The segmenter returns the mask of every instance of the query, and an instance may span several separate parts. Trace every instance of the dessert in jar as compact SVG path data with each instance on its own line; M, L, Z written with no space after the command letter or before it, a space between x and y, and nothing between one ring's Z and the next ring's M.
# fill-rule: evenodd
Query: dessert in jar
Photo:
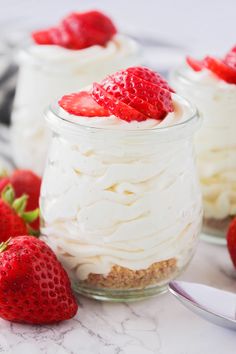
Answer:
M225 237L226 231L231 220L236 214L236 106L236 46L222 59L218 59L208 56L202 60L198 60L188 57L187 63L171 74L171 81L173 86L179 94L187 98L196 105L200 115L203 117L203 123L201 128L195 138L198 168L203 195L204 213L204 236L209 239L216 242L221 243L225 242Z
M165 290L168 282L179 274L191 259L201 226L202 210L200 189L193 156L192 138L199 122L196 110L184 99L173 93L167 82L156 73L144 67L132 67L107 77L99 84L95 82L90 89L62 97L58 104L53 104L46 114L46 120L53 132L49 154L42 185L40 202L42 221L41 233L46 241L54 250L70 274L76 291L97 299L118 301L144 298Z
M17 167L32 169L38 174L42 174L45 162L49 138L49 132L46 128L43 113L49 104L55 99L68 92L78 91L82 87L90 84L95 80L100 80L106 75L129 66L138 64L139 60L138 48L136 42L124 35L117 33L116 27L108 17L96 10L83 13L73 13L63 19L58 26L41 31L32 33L32 42L27 48L19 53L19 63L20 67L12 117L12 134L11 134L13 157Z

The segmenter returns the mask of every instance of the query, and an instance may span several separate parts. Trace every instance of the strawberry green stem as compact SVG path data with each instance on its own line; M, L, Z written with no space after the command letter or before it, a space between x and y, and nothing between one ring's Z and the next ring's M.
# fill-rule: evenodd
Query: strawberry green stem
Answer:
M4 252L8 247L9 243L11 239L10 237L7 241L3 242L0 243L0 253Z
M10 205L12 205L13 201L14 201L15 195L13 187L9 184L3 189L3 190L1 194L1 197L4 202Z

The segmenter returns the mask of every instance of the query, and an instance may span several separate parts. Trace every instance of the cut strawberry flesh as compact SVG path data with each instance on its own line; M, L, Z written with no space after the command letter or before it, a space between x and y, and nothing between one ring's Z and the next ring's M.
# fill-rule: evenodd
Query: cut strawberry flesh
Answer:
M142 79L138 77L133 75L126 71L122 71L113 75L106 80L103 81L102 86L107 88L111 92L113 88L117 85L120 87L121 95L128 92L145 101L157 108L159 112L160 111L173 112L173 106L171 98L171 94L169 91L162 88L157 85Z
M235 49L235 51L233 51L233 50L229 52L226 56L224 60L224 63L229 66L235 70L236 70L236 52L236 48L232 48Z
M206 56L203 60L197 60L190 57L186 57L186 60L188 64L192 69L196 71L200 71L204 69L204 68L209 70L219 78L230 84L236 84L236 46L235 46L228 52L223 60L215 58L210 56Z
M204 63L205 67L212 71L214 74L228 83L236 84L236 70L230 66L226 64L222 61L218 59L208 56L204 59Z
M93 84L92 96L96 102L113 114L121 119L129 122L134 120L139 121L143 121L147 119L148 117L142 113L113 96L106 92L102 86L96 83Z
M41 31L33 32L32 35L32 37L37 44L40 44L49 45L53 44L53 42L50 35L49 30L43 30Z
M59 105L66 111L71 114L79 116L94 117L100 117L109 116L110 114L109 112L97 103L94 100L89 92L85 91L81 91L81 92L63 96L59 101Z
M129 122L133 120L138 121L143 121L149 118L159 120L163 119L168 113L174 111L170 90L162 87L169 87L163 78L146 68L138 67L120 71L104 79L101 84L94 83L91 93L85 91L65 96L58 102L60 106L69 113L79 116L94 117L104 117L112 114L121 119ZM142 75L142 68L144 72Z
M188 56L187 55L186 60L188 64L194 71L198 72L204 69L204 64L202 60L198 60Z
M112 37L117 31L112 21L107 16L100 12L96 11L90 11L83 13L73 13L64 18L61 22L57 27L53 27L43 31L33 32L32 36L34 40L37 44L45 44L49 45L52 44L57 45L71 49L83 49L89 47L93 45L100 45L104 46Z
M163 119L166 115L166 113L161 104L159 105L154 105L147 100L144 99L146 95L138 95L130 90L124 88L125 85L120 81L117 82L111 77L103 81L102 86L106 92L118 99L122 102L132 107L138 111L151 118L159 119ZM135 80L139 78L136 77Z
M143 67L130 67L132 68L128 68L126 71L131 74L150 83L152 83L158 85L158 86L167 90L171 92L175 92L174 91L169 85L165 79L163 78L157 73L147 68Z

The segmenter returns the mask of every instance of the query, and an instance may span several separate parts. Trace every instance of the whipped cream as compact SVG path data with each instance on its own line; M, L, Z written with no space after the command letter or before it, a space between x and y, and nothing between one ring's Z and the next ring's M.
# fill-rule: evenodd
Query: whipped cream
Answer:
M12 147L14 160L17 166L23 168L29 168L40 174L43 172L50 136L48 131L45 126L43 112L54 99L70 92L77 92L79 89L96 81L103 79L106 75L129 66L139 64L138 48L136 42L125 36L119 34L114 36L112 40L104 47L96 45L82 50L72 50L53 45L39 45L33 44L25 51L20 53L19 58L20 69L19 74L12 118Z
M179 76L172 76L172 85L181 95L186 97L197 106L199 113L203 118L203 124L196 136L195 142L197 155L198 166L203 193L205 217L210 218L223 219L229 216L236 214L236 137L235 133L236 129L236 85L227 83L216 76L210 71L206 69L197 73L186 65L181 70Z
M43 223L42 233L67 268L79 280L85 280L90 273L108 274L114 264L134 270L145 269L155 262L169 259L173 257L177 259L178 267L183 267L190 259L201 224L201 197L192 152L192 137L194 122L189 120L194 113L187 102L173 94L175 110L162 121L151 119L141 122L128 123L113 116L101 118L74 117L61 109L57 112L63 120L52 112L48 113L47 119L51 127L55 132L52 142L41 191L41 211ZM187 132L188 126L191 126L191 132Z

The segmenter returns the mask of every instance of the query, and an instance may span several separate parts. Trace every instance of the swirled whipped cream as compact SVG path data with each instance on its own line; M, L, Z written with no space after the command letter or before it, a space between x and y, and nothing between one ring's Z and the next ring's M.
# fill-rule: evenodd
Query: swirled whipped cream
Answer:
M203 118L203 124L200 130L196 135L196 149L198 166L203 193L205 217L210 218L223 219L229 216L236 214L236 137L235 133L236 129L236 85L228 83L220 79L207 69L197 72L186 66L181 71L182 81L175 79L172 83L179 93L187 98L197 106L200 114Z
M52 246L67 268L72 271L79 280L85 280L90 273L108 274L114 265L126 267L132 270L144 269L156 262L176 257L179 267L183 266L189 259L198 234L201 222L201 199L192 152L191 137L187 134L181 138L172 125L184 123L192 115L188 103L174 95L174 112L168 114L163 121L151 119L141 122L128 123L114 116L106 117L78 117L62 112L63 122L52 112L48 116L49 124L56 133L53 138L41 192L41 211L43 223L42 234L47 236L47 242ZM164 136L158 136L162 126Z
M44 117L44 111L51 102L56 98L67 92L76 91L96 80L100 80L106 75L122 68L139 63L138 46L134 41L123 35L117 34L104 46L95 45L81 50L72 50L54 45L31 45L27 50L20 53L19 58L19 62L20 68L12 117L12 147L14 160L17 166L23 168L29 168L40 174L43 172L49 140L49 133L45 126Z

